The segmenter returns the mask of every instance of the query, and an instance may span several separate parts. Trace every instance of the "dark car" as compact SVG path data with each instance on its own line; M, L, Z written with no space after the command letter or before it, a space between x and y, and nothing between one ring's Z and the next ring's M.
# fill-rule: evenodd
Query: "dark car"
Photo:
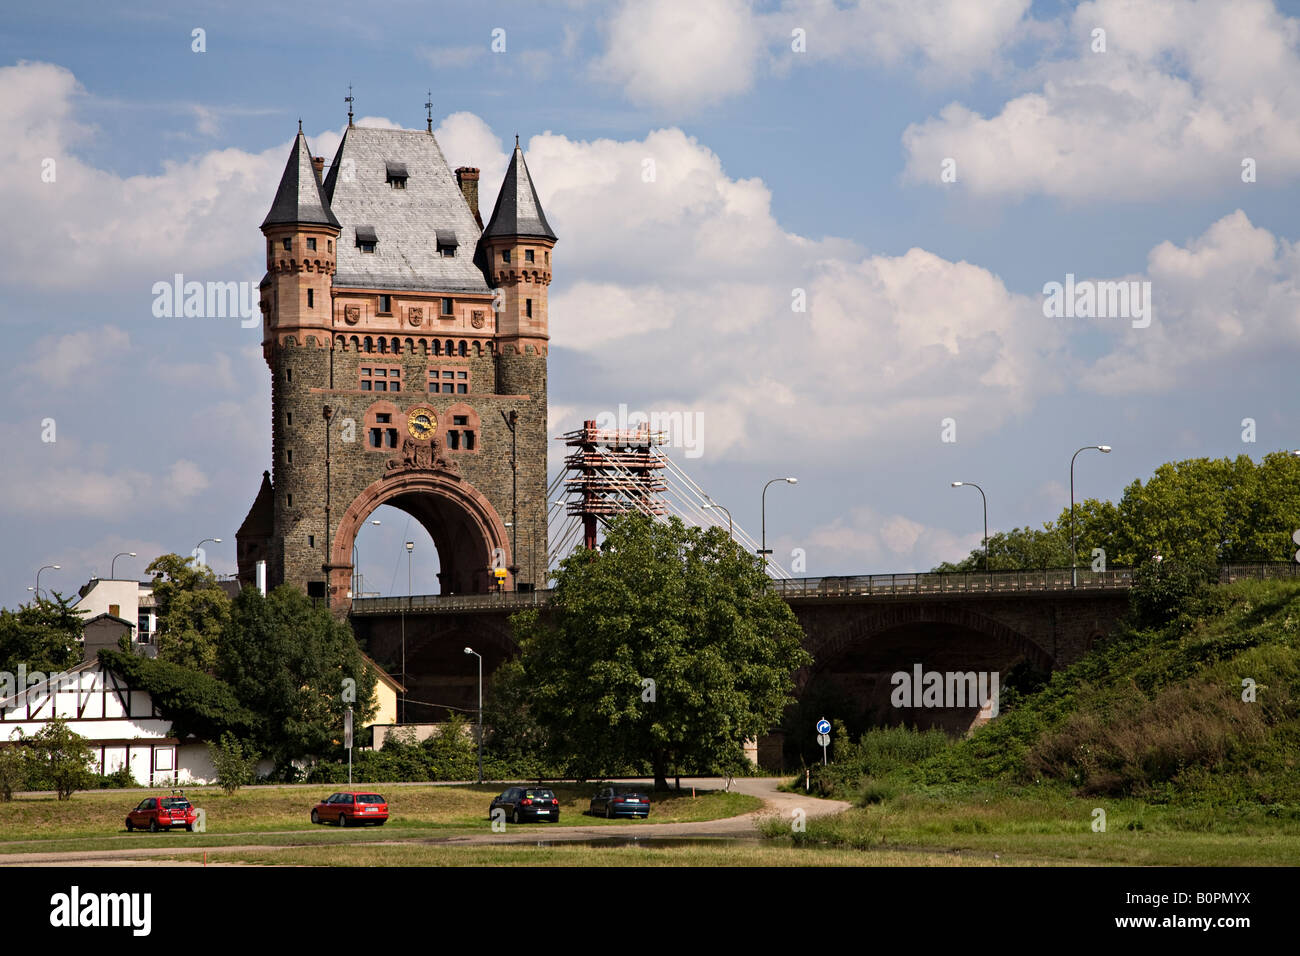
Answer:
M192 833L197 817L197 811L184 795L183 791L174 791L170 796L153 796L145 798L126 817L125 826L128 831L139 829L147 829L152 832L180 827Z
M646 818L650 810L650 800L643 792L633 789L608 785L600 789L590 802L590 814L595 815L604 815L607 819L621 816Z
M504 810L507 819L514 823L520 823L528 819L550 821L558 821L560 812L558 799L550 789L542 787L511 787L493 799L489 807L489 818L493 818L494 811L498 808Z
M326 798L316 805L311 812L311 820L312 824L325 823L332 823L337 826L344 827L351 825L381 825L387 821L389 816L387 803L382 795L371 792L337 792Z

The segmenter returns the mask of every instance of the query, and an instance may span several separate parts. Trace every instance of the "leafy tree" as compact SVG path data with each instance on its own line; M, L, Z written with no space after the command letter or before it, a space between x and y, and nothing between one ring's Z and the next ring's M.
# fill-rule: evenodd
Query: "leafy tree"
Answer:
M283 585L264 598L255 588L244 588L233 604L230 625L217 651L217 671L243 704L257 715L257 737L280 766L297 758L322 755L336 747L348 704L343 701L344 681L355 681L354 719L360 724L374 714L376 674L366 666L350 626L291 586Z
M211 673L216 669L217 647L230 622L231 601L209 568L193 566L194 557L165 554L154 560L146 569L153 577L153 590L158 616L158 659Z
M1125 490L1118 504L1092 499L1076 503L1074 519L1079 566L1090 566L1094 547L1105 549L1107 566L1136 567L1155 556L1191 565L1269 562L1289 560L1295 549L1290 535L1300 527L1300 458L1280 452L1266 455L1258 465L1246 454L1233 459L1193 459L1160 465L1146 483L1134 481ZM990 536L990 566L995 570L1070 566L1070 509L1065 507L1055 523L1046 523L1042 532L1019 528ZM941 564L936 571L975 570L983 567L982 548L977 548L961 562Z
M40 780L56 790L59 800L68 800L75 791L89 788L94 784L96 776L92 768L93 752L87 739L71 730L63 718L52 718L40 732L24 741L30 749L30 777Z
M228 684L203 672L163 660L143 658L128 652L103 649L98 653L101 663L134 687L147 691L162 716L172 722L172 731L177 737L193 736L207 740L215 740L227 733L242 737L251 736L260 725L259 717L244 706Z
M10 802L14 791L25 789L27 782L29 760L27 748L20 743L16 742L9 746L0 747L0 801Z
M224 734L217 744L209 743L208 747L211 760L217 773L217 782L228 796L233 794L242 786L253 783L256 778L256 770L260 756L251 745L243 743L231 734Z
M85 612L73 608L70 601L57 592L52 592L54 600L39 597L15 611L0 608L0 669L16 674L19 664L25 664L28 673L35 671L54 672L75 666L81 656L77 641L82 635L84 624L82 616Z
M511 618L522 653L511 680L528 692L527 717L542 726L547 748L580 776L590 778L648 758L658 789L666 789L669 769L736 769L744 763L743 742L769 731L791 700L792 672L812 660L801 646L802 632L789 606L770 588L760 562L740 549L719 529L687 528L678 518L661 524L639 515L623 515L610 522L600 551L577 551L562 563L545 617L529 610Z

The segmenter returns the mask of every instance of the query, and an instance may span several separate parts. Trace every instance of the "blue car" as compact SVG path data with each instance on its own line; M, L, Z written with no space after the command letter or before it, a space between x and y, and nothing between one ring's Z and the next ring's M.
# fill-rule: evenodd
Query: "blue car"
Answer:
M601 788L590 802L590 814L595 815L603 815L607 818L621 817L646 818L650 810L650 801L647 795L637 790L610 785Z

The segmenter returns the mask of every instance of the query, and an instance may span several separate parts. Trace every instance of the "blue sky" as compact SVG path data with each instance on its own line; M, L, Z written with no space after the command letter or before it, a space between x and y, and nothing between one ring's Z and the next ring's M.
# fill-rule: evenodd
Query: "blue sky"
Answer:
M150 287L178 272L205 282L260 279L263 218L300 117L315 152L330 155L345 125L347 84L353 84L358 122L420 128L431 89L435 131L451 163L481 166L486 213L518 132L558 242L551 296L552 431L618 408L683 411L703 421L701 457L673 456L753 534L764 480L794 473L800 484L769 491L768 539L783 565L801 547L810 575L921 569L965 554L980 538L978 495L948 487L955 478L984 485L993 530L1046 521L1068 504L1069 455L1082 444L1111 443L1115 453L1079 457L1078 494L1113 498L1163 461L1300 447L1292 380L1299 356L1300 11L1296 3L860 0L569 2L314 4L308 17L299 8L233 3L53 3L9 11L0 41L0 204L10 222L0 239L0 312L12 346L2 355L0 604L24 602L39 565L61 563L41 584L71 592L122 550L117 573L142 573L145 558L220 536L207 555L217 571L234 570L234 535L269 464L269 387L257 331L229 319L155 319ZM1152 323L1139 329L1125 317L1046 318L1042 287L1070 273L1082 280L1151 282ZM369 589L404 592L406 517L387 508L359 544ZM427 580L434 563L420 531L414 575ZM805 290L807 312L791 312L793 290ZM941 441L943 419L956 421L956 442ZM1242 441L1244 418L1255 419L1256 442ZM1243 182L1242 161L1254 160L1255 182Z

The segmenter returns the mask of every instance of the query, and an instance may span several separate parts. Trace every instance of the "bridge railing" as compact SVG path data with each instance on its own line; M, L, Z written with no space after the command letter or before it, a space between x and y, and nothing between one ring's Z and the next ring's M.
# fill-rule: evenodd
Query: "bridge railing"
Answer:
M535 591L499 592L481 594L423 595L370 598L354 598L352 602L352 613L371 614L393 614L434 611L516 610L529 607L546 605L549 595L548 589Z
M1122 590L1133 586L1134 571L1123 567L1101 571L1067 568L1021 571L932 573L928 572L804 578L774 579L771 584L786 600L954 593L980 594L1035 591ZM396 614L404 612L441 612L511 610L543 606L549 602L550 590L457 595L425 595L353 599L352 611L359 614ZM1220 582L1227 583L1241 579L1300 578L1300 565L1288 561L1269 564L1225 565L1220 568Z
M1072 573L1069 568L1021 571L931 573L927 572L773 580L773 585L785 599L799 599L957 593L983 593L1070 590L1116 590L1131 587L1133 571L1129 568L1100 571L1081 568Z

